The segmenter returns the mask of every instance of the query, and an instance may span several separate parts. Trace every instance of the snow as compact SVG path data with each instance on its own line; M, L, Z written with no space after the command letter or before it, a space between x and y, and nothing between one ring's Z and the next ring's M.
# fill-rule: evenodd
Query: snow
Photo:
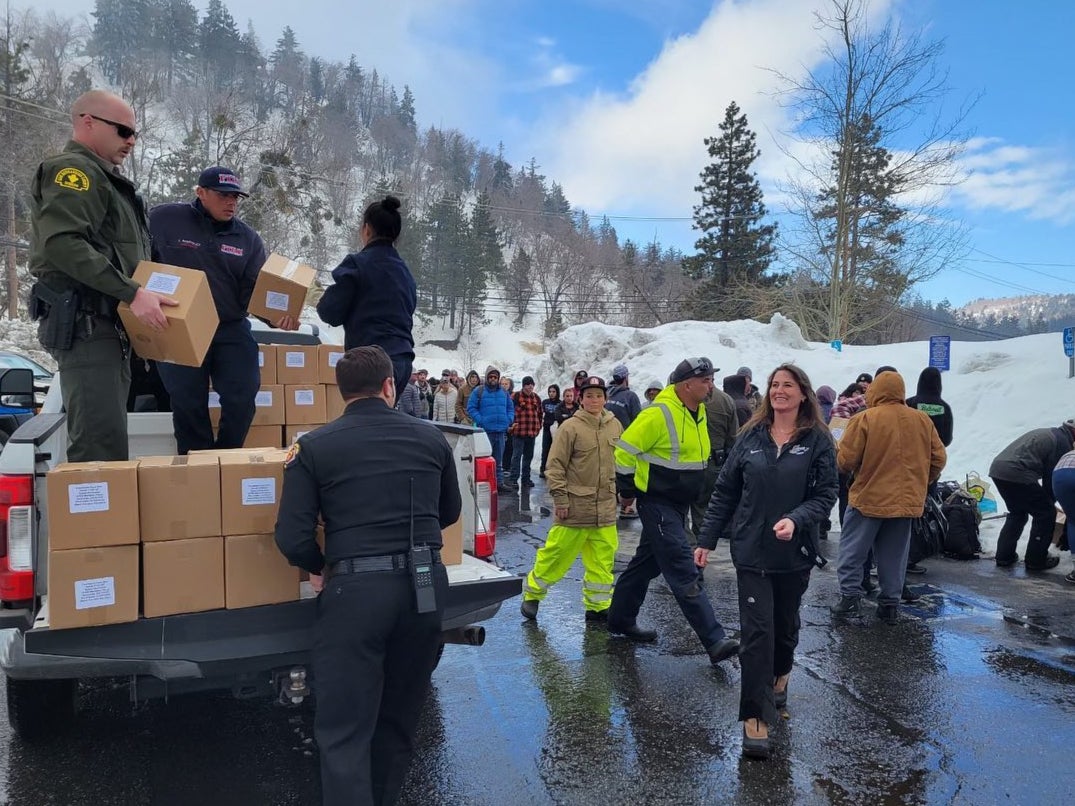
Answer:
M776 313L768 324L754 321L713 322L677 322L653 328L631 328L591 322L570 327L550 342L543 339L535 316L516 329L507 318L496 319L460 341L455 351L426 343L454 338L440 320L420 324L416 330L416 367L425 367L435 376L444 368L483 373L490 363L518 381L524 375L534 375L540 393L552 382L566 387L580 368L609 379L613 365L624 363L630 368L632 387L640 394L652 379L664 381L677 363L687 356L706 355L719 369L717 380L744 365L753 369L755 384L762 388L770 371L782 362L793 362L805 370L816 387L826 384L841 392L861 372L873 373L878 366L889 364L901 371L910 396L914 391L920 371L928 365L928 341L872 346L844 345L841 353L822 343L807 342L793 321ZM1051 333L991 342L952 342L950 371L943 373L943 396L953 408L955 427L943 479L963 480L971 472L987 477L992 458L1014 439L1032 428L1055 426L1075 416L1075 380L1068 380L1068 361L1063 352L1060 334ZM55 362L37 346L35 325L23 321L0 320L0 348L23 352L51 367ZM312 308L305 309L302 322L319 326L324 341L343 343L342 329L321 324ZM983 544L990 550L994 548L1000 520L983 522Z

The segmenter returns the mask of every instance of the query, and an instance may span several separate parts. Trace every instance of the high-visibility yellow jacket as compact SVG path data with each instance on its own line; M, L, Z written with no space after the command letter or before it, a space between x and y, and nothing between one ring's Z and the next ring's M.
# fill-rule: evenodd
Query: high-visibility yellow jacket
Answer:
M677 505L687 505L696 500L702 488L705 468L711 451L704 406L700 406L695 414L688 410L676 393L674 386L668 386L659 393L652 404L640 412L618 441L615 456L618 488L621 495L628 497L640 496L666 500Z

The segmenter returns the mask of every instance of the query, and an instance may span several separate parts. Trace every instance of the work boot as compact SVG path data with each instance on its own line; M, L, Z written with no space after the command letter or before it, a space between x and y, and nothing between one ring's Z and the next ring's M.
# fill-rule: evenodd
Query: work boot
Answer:
M658 636L657 631L641 628L636 623L624 624L615 623L609 620L608 625L609 632L621 635L633 641L640 642L651 642L656 640Z
M886 604L877 606L877 617L887 625L896 625L899 620L899 612L898 605L892 604Z
M927 573L927 569L924 567L915 563L911 563L906 566L906 573L910 574L919 575Z
M918 600L921 597L906 585L904 585L901 596L902 601L907 602L913 602Z
M521 604L520 611L523 617L530 620L536 620L539 608L539 601L524 599Z
M712 666L718 666L721 662L737 655L740 647L739 642L733 639L727 637L711 645L707 650Z
M585 610L585 622L589 625L602 625L607 623L607 609L603 610Z
M500 483L499 488L503 490L512 492L520 490L518 484L510 480L505 480Z
M1026 571L1046 571L1059 565L1060 559L1058 556L1050 555L1045 558L1044 564L1025 562Z
M770 755L770 746L767 725L759 719L749 719L743 721L743 736L742 755L747 758L768 759Z
M842 595L839 601L836 605L830 606L830 612L835 616L857 615L860 611L860 597Z

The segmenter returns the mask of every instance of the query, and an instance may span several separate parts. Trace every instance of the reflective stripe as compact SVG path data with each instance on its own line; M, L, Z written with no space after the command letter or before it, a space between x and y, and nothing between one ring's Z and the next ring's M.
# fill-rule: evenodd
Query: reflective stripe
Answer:
M531 574L527 577L528 589L536 593L547 592L550 586L548 582ZM533 585L530 584L532 581Z
M611 601L612 597L612 593L592 593L588 591L584 591L584 601L587 602L596 604L602 602Z
M696 462L682 462L655 456L647 453L643 453L638 457L650 464L659 466L674 470L704 470L708 463L704 461Z
M663 413L670 442L670 454L669 459L673 464L664 466L675 468L679 458L681 448L678 434L671 411L666 403L656 403L656 407L660 409Z
M636 468L632 466L619 464L617 462L616 467L616 472L622 474L633 474L635 469Z
M612 583L606 584L586 581L583 586L586 589L596 591L612 591L613 587Z
M639 455L642 453L641 449L631 444L626 442L622 438L616 441L617 447L632 455Z

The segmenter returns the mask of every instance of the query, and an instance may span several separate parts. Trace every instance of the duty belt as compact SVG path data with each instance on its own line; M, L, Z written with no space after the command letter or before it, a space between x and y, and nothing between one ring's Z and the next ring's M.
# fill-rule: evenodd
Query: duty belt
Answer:
M383 572L403 572L409 569L408 553L400 553L398 554L364 557L353 557L337 561L329 567L329 576L333 577L338 575ZM439 550L434 548L431 551L434 562L439 563L441 559Z

